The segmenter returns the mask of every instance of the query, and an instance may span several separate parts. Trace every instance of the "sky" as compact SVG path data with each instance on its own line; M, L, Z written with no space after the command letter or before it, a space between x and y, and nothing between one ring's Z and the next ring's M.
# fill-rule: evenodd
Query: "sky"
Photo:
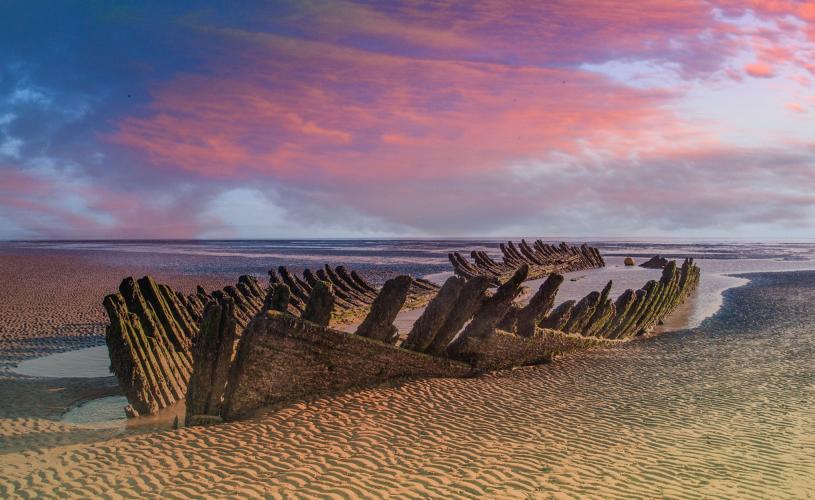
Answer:
M1 0L0 5L0 239L433 237L438 236L556 236L787 239L812 237L815 224L815 2L789 0L720 0L390 1L139 2Z

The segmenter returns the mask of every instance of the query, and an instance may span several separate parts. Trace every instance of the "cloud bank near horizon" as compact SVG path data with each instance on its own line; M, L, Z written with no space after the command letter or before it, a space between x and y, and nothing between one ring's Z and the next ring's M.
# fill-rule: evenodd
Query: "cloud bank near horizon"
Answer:
M407 0L386 4L347 1L255 3L236 11L218 3L197 4L194 11L175 3L57 4L46 13L13 1L0 26L0 238L215 238L504 235L685 236L799 237L811 235L815 214L815 7L805 1L655 0L638 4L605 0L530 4L488 0L466 8L457 2L426 4Z

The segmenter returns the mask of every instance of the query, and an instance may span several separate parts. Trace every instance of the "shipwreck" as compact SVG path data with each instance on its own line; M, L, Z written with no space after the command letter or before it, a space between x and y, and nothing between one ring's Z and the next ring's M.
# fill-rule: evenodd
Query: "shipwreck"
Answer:
M502 261L493 260L485 251L471 250L471 261L457 252L452 252L448 256L456 275L468 279L476 277L486 277L493 283L497 284L509 278L520 265L529 265L528 279L537 279L552 273L562 273L604 267L605 263L598 249L584 244L580 246L569 245L564 242L556 246L537 240L530 246L524 239L517 246L511 241L499 245L502 256Z
M195 294L185 296L149 278L123 280L118 293L104 298L110 321L106 336L112 367L128 400L128 415L152 414L184 401L187 426L240 419L261 408L395 380L434 377L470 377L489 371L548 362L559 355L596 346L612 346L648 333L690 295L699 282L699 269L690 258L679 265L673 260L663 267L660 279L650 281L638 290L627 290L615 298L611 297L612 282L577 301L571 300L555 305L564 272L605 265L598 251L587 246L531 247L523 242L501 247L514 256L489 272L456 271L442 286L408 276L396 276L377 288L359 275L340 266L295 275L283 267L269 273L269 283L262 285L254 276L241 276L236 284L210 294L199 288ZM393 322L402 309L425 307L407 335L400 335ZM547 277L526 304L518 302L525 281ZM479 256L476 262L497 263Z

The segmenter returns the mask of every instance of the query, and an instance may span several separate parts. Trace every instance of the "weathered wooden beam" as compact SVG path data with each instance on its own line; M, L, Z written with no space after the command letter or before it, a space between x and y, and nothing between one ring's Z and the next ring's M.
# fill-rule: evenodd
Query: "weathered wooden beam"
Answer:
M517 334L525 337L529 337L533 336L539 322L546 316L553 306L558 290L564 279L562 275L552 273L542 285L526 306L519 311L517 319Z
M353 309L362 308L369 304L350 295L343 290L335 287L334 292L337 297L348 304L348 309ZM331 282L329 275L322 269L317 269L315 273L318 279L324 281Z
M110 320L106 336L112 368L129 403L128 415L153 414L185 398L188 382L194 369L191 350L198 337L200 329L195 317L205 318L204 301L227 300L232 304L233 314L243 326L261 308L265 294L253 276L242 276L236 285L208 295L199 288L196 294L187 297L146 276L138 280L127 278L122 281L117 294L109 295L103 302Z
M492 281L482 276L478 276L467 281L462 288L457 299L456 306L448 315L441 327L436 331L435 335L424 352L434 356L441 356L446 350L455 337L481 306L485 298L485 293Z
M341 278L350 286L366 297L366 301L370 303L376 298L376 291L368 289L361 281L354 278L352 274L349 274L344 266L337 266L335 270L338 276Z
M597 308L601 293L594 291L588 294L579 301L572 312L570 320L562 330L568 333L581 333Z
M586 337L575 334L569 334L559 331L538 329L533 337L523 337L499 330L489 337L477 343L467 343L460 345L458 350L450 354L451 359L459 360L472 366L476 373L505 369L521 366L528 366L551 362L557 356L598 346L615 346L622 342L595 337Z
M635 291L632 305L629 307L629 311L625 318L623 318L616 330L610 335L610 338L621 339L628 337L632 329L632 325L644 306L645 306L648 299L648 284L647 286Z
M371 292L377 295L378 290L372 285L366 281L363 277L359 275L356 271L352 270L350 274L353 280L361 286Z
M456 274L467 279L471 279L481 274L478 269L469 264L458 252L448 253L448 257L453 267Z
M335 296L332 285L328 282L324 281L318 281L312 289L304 312L302 316L303 319L322 326L328 326L332 317L335 301Z
M540 325L541 327L555 330L564 331L564 328L570 319L576 303L574 300L569 300L564 302L557 307L541 321Z
M413 325L402 347L419 352L423 352L428 348L447 319L457 305L460 293L466 282L464 278L453 276L446 281L434 299L430 301L422 314Z
M223 401L229 374L242 329L235 314L235 304L231 298L222 298L209 304L205 313L200 332L200 337L193 349L194 370L189 382L186 395L186 425L197 425L203 416L218 416L222 413Z
M398 329L392 324L404 304L412 281L411 276L398 276L387 281L374 301L368 314L356 331L357 335L392 344L398 340Z
M641 326L643 321L651 311L653 305L660 295L662 291L662 285L657 281L652 280L647 283L643 289L645 293L641 306L636 312L628 325L626 331L619 338L624 338L638 335L641 331Z
M339 289L342 293L355 303L359 305L370 304L371 299L346 283L327 263L324 267L325 274L328 279L335 289Z
M635 293L632 289L628 289L618 297L614 304L615 314L614 318L606 325L600 333L600 335L606 338L615 339L620 324L624 321L636 299Z
M303 305L308 301L308 294L293 277L286 266L278 266L278 271L284 283L289 286L292 296L297 298L299 303Z
M485 252L481 251L473 250L471 256L475 262L477 267L495 276L500 276L508 271L508 268L504 265L500 265L489 257Z
M540 259L535 255L535 252L528 244L523 238L518 245L517 249L527 262L534 265L545 265L546 263Z
M475 313L470 322L448 348L448 352L455 352L465 344L476 343L488 337L494 333L496 326L500 321L519 293L521 285L526 279L530 267L525 264L518 268L513 277L498 287L495 294L483 301L482 305Z
M504 243L500 243L499 247L503 256L504 263L513 269L518 267L524 264L523 260L516 257L509 246Z
M282 312L290 312L290 301L291 293L289 287L283 283L277 283L272 285L271 285L264 303L264 310L276 310Z
M614 304L610 301L609 296L614 282L610 280L601 292L600 296L596 304L594 312L590 318L579 333L586 336L595 336L599 330L605 326L612 318L611 317L615 312L613 308Z
M335 293L335 307L341 310L352 310L360 307L354 303L350 302L343 297L339 296ZM312 287L316 286L317 282L325 280L314 275L314 273L309 269L304 269L303 275L306 280Z
M554 272L561 273L604 266L605 264L597 249L584 244L580 247L568 245L564 242L557 246L548 245L537 239L531 246L523 239L517 246L514 242L500 243L499 247L503 257L503 262L499 263L492 260L483 251L471 250L472 263L456 252L449 254L449 258L456 274L467 279L480 275L496 279L497 284L510 278L519 265L530 264L529 279L534 279L546 276Z

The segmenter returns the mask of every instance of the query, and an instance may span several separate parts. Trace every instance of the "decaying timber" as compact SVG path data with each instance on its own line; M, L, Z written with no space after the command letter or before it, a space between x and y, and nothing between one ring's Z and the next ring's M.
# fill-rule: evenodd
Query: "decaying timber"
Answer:
M148 277L122 280L118 293L107 296L103 301L110 320L106 335L112 370L128 400L127 415L153 414L185 398L191 375L198 385L212 384L211 380L195 378L193 367L193 345L200 351L201 363L210 363L216 366L227 366L230 360L221 358L203 359L216 352L233 354L244 328L262 310L273 309L297 316L326 327L331 320L338 324L365 317L380 291L354 271L348 272L342 265L336 268L326 267L316 273L321 279L307 280L315 274L304 272L305 281L282 267L277 270L283 278L270 270L271 286L261 285L254 276L241 276L236 284L209 294L199 286L196 294L185 296ZM432 298L440 287L425 280L410 279L404 301L406 307L418 307ZM201 329L216 329L220 336L199 344L197 340ZM207 314L213 302L221 305L225 312L218 317ZM216 370L213 376L218 379L226 375ZM387 315L376 324L387 321ZM393 315L402 307L401 302ZM373 334L381 331L374 327Z
M147 276L137 280L128 277L121 283L118 293L107 296L103 302L110 320L106 335L112 371L118 379L129 403L127 410L129 415L152 414L184 398L192 368L191 347L197 336L205 306L212 298L201 289L195 294L184 296ZM260 291L255 278L243 275L236 286L226 288L213 294L233 297L238 305L231 315L244 324L259 311L255 301L264 299L255 295Z
M379 294L373 302L369 312L362 323L356 330L357 335L392 344L398 340L398 331L393 322L404 304L413 281L410 276L399 276L386 282L383 286Z
M596 248L584 244L580 246L570 246L564 242L557 246L544 243L539 239L530 246L524 239L517 245L510 241L499 245L503 257L502 262L495 261L484 251L472 250L470 261L457 252L450 253L448 257L457 275L468 279L482 275L497 284L509 279L521 265L529 266L529 279L537 279L553 273L561 273L601 267L605 266L604 259Z
M472 371L469 365L438 357L422 355L362 336L320 326L277 311L269 311L255 320L245 331L239 352L230 368L230 374L221 403L211 400L209 408L223 407L222 411L212 414L195 414L203 405L196 408L188 408L187 425L213 421L213 417L226 420L238 418L266 405L348 389L373 385L394 379L413 377L461 377L469 375ZM196 398L195 388L191 386L188 401Z
M285 266L281 266L276 270L269 271L271 285L286 285L290 291L290 311L300 316L305 310L312 290L321 280L332 285L335 297L335 302L331 320L331 324L336 326L356 322L366 314L379 293L378 289L353 270L349 272L344 266L333 267L326 265L321 269L314 271L305 268L301 277L293 273ZM405 301L408 308L415 308L423 306L439 291L439 285L420 278L412 278Z
M552 308L562 276L554 275L547 279L529 303L521 308L513 303L531 269L525 262L494 292L488 291L489 279L479 275L467 280L452 276L430 302L402 345L393 345L393 318L404 300L407 279L397 280L380 293L362 327L353 334L326 327L281 310L263 310L237 338L228 319L235 310L220 298L208 305L194 356L194 379L212 382L191 384L187 396L187 425L193 425L240 418L262 407L353 388L368 387L388 380L423 377L465 377L486 371L547 362L559 354L600 345L615 345L646 332L677 307L698 284L700 270L688 259L679 268L674 261L666 265L659 280L649 281L640 291L627 290L614 300L610 296L611 282L601 291L591 293L579 301ZM514 322L504 321L510 310L514 311ZM508 323L510 330L499 329Z

